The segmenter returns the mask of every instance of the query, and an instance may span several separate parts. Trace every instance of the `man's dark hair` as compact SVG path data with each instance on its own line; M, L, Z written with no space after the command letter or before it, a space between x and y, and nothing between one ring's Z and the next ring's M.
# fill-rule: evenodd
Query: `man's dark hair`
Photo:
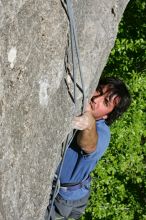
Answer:
M110 125L119 117L127 110L131 102L131 97L129 92L125 84L119 79L115 77L109 77L105 78L101 78L98 85L96 90L100 92L100 96L101 95L103 94L102 89L105 86L107 86L107 88L110 93L109 97L110 99L115 95L119 97L119 101L117 105L114 108L112 112L108 114L108 118L105 120L108 125Z

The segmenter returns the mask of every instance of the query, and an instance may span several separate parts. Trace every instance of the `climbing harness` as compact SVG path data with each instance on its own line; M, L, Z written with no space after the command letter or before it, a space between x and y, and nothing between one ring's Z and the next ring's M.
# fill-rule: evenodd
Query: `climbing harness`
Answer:
M77 58L80 75L81 83L82 96L83 96L82 100L82 104L81 115L84 111L85 105L85 89L84 85L83 76L80 59L79 49L78 44L76 31L74 17L71 0L66 0L67 10L67 14L69 19L70 29L71 47L72 56L73 72L74 91L74 99L75 109L76 111L77 97L77 93L76 88L77 90L76 75L76 68L75 57ZM64 151L62 156L62 160L61 160L59 169L58 173L53 182L52 193L49 203L48 214L48 220L50 220L54 202L57 195L59 191L60 187L64 187L62 186L60 186L60 177L67 150L71 143L77 131L78 130L73 130L75 131L72 131L68 134L66 139L63 144ZM77 184L76 188L80 188L84 184L90 180L90 178L87 178L85 181L79 184ZM72 189L73 191L73 188L69 188ZM68 188L67 186L66 189Z
M64 190L65 191L72 191L80 189L84 187L86 188L86 186L89 182L90 184L91 178L89 175L86 179L81 182L77 184L71 185L73 184L62 184L60 185L60 189Z

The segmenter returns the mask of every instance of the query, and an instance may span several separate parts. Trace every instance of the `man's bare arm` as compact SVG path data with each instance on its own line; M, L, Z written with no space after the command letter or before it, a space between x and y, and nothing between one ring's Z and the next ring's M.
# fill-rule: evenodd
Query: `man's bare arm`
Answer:
M84 151L87 153L95 152L98 138L98 135L96 129L96 121L95 119L89 111L86 111L82 116L76 117L75 116L74 123L74 127L79 130L77 137L77 142L79 146Z

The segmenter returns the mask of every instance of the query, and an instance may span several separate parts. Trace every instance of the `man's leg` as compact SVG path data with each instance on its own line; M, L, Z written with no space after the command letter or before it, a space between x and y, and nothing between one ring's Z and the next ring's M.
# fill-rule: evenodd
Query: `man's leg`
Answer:
M49 206L48 206L45 213L44 220L55 220L55 210L53 206L52 209L51 214L49 219L49 217L50 211Z
M59 195L57 195L56 200L55 198L54 204L51 215L51 219L45 218L45 220L64 220L79 219L82 214L83 214L85 209L87 205L88 199L90 194L88 194L88 195L79 200L73 201L69 201L65 200Z
M56 214L56 219L54 220L66 220L68 219L62 216L57 213Z
M85 209L87 205L87 204L90 194L89 192L86 196L79 200L75 201L74 200L72 212L70 213L69 218L75 219L79 219L84 213Z
M51 213L50 219L49 218L49 206L48 206L45 213L44 220L62 220L66 220L68 219L60 215L58 215L60 214L55 211L55 207L53 206Z
M69 216L72 211L73 207L72 205L72 201L68 201L63 199L60 195L57 195L57 196L54 203L56 213L60 214L59 215L64 217L64 220L67 220Z

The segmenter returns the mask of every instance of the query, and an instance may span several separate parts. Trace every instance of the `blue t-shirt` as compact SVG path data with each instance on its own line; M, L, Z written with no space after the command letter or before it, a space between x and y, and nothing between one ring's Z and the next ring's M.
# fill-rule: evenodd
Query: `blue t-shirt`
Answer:
M95 167L97 163L104 153L108 146L110 141L110 131L108 126L106 125L104 120L99 120L97 121L96 122L96 128L98 135L98 140L97 144L96 151L92 152L93 153L88 154L82 151L82 150L77 144L75 138L74 140L69 147L66 153L66 154L60 178L60 182L63 184L66 183L72 183L70 184L78 183L82 181L88 177L90 173ZM60 189L59 194L66 200L77 200L85 196L86 196L89 191L90 184L89 184L85 186L87 187L81 187L83 188L73 191L68 191L70 190L65 191L64 189Z

